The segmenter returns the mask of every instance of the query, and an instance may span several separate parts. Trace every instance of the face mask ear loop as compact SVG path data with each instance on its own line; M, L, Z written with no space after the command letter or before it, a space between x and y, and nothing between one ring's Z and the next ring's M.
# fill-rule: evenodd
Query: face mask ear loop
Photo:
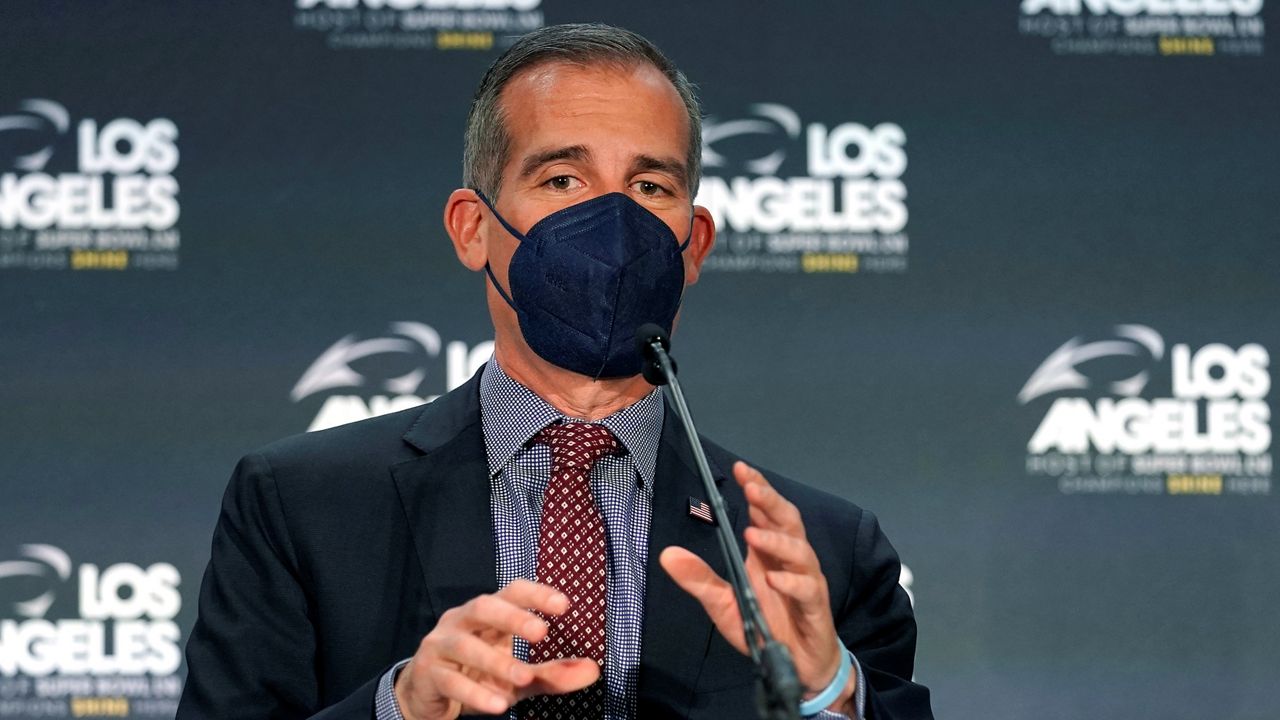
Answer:
M696 216L691 215L689 226L689 231L683 243L679 247L679 253L683 254L691 243L692 237L693 226ZM677 309L683 304L683 296L686 288L682 287L681 292L681 296L677 303Z
M522 243L526 241L525 237L505 221L493 205L485 195L477 189L473 189L476 194L509 233ZM485 270L490 280L497 291L504 300L513 310L517 310L516 306L511 297L502 287L499 283L491 267L490 263L486 262L485 266Z
M680 242L680 251L683 252L686 250L689 250L689 243L694 241L694 228L689 228L689 236L685 236L685 242Z
M485 270L490 280L497 291L500 295L512 309L518 311L513 301L506 291L503 290L491 268L490 264L486 262L485 266Z
M473 191L490 210L494 216L510 234L522 243L527 242L525 236L509 224L498 212L495 207L485 195L477 189Z
M679 247L679 252L682 253L689 247L692 239L692 234L695 217L695 215L691 215L688 232L685 240Z

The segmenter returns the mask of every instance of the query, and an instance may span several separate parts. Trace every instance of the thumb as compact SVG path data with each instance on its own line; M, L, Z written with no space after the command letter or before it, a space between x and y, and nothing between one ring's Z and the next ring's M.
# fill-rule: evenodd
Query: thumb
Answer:
M597 662L589 658L565 658L529 665L534 673L534 681L528 686L519 691L521 696L565 694L586 688L598 680L601 674L600 667Z
M672 546L663 550L659 557L660 565L680 588L696 599L728 642L741 652L747 652L737 602L730 584L719 576L703 559L684 548Z

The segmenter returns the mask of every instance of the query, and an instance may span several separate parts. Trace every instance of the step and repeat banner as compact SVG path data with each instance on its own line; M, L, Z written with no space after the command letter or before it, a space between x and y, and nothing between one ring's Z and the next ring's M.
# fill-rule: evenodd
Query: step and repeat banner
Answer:
M0 718L171 717L186 674L182 657L221 495L236 459L269 441L426 402L465 381L492 351L482 278L458 265L440 223L444 198L460 183L461 139L470 97L487 65L520 34L554 22L603 21L635 29L660 44L699 86L706 112L702 203L716 215L720 237L701 280L689 293L674 350L702 430L761 464L872 508L901 553L920 628L916 679L932 688L939 718L1280 718L1280 509L1272 451L1272 356L1280 347L1280 68L1266 34L1276 8L1263 0L1062 0L822 3L574 3L561 0L275 0L247 3L7 1L0 9Z

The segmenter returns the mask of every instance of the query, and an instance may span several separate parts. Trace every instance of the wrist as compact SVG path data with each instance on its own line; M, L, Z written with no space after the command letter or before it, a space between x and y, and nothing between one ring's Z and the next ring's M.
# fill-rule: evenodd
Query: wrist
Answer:
M397 669L393 685L393 692L397 708L403 720L417 720L408 710L408 704L407 699L411 695L409 685L411 681L411 673L405 672L407 665Z
M816 715L824 710L835 709L851 717L857 717L856 712L852 714L844 713L844 709L855 705L854 697L857 689L857 679L852 667L852 656L845 647L841 647L837 668L823 687L811 689L804 694L800 707L800 715L807 717Z
M858 718L856 703L857 681L857 672L851 672L848 679L836 700L828 708L846 716L850 718Z
M839 674L842 661L837 653L830 665L816 681L809 679L800 679L803 687L802 701L809 701L818 696L830 685L834 682ZM837 641L836 648L839 653L847 652Z

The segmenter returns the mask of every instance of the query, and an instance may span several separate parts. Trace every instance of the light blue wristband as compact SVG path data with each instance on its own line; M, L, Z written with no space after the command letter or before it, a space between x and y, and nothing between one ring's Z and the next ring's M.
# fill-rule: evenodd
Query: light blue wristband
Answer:
M836 700L847 683L852 671L851 653L845 648L845 652L841 653L841 662L838 670L831 683L816 696L809 700L801 702L799 709L800 716L811 717L820 713Z

